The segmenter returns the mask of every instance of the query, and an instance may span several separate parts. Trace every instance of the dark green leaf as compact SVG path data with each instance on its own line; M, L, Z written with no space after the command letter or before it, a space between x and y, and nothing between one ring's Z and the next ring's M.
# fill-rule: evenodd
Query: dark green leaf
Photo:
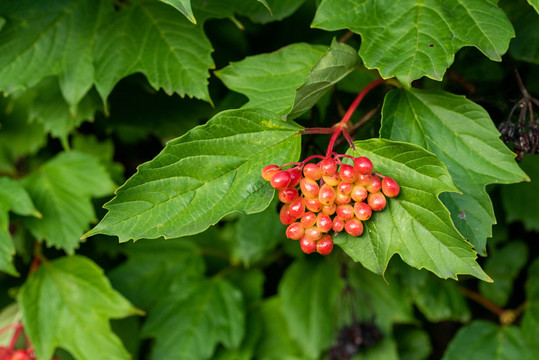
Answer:
M327 47L302 43L290 45L272 53L251 56L215 72L215 73L228 88L248 96L249 100L243 107L259 107L283 115L291 111L296 95L296 89L305 83L306 77L327 50Z
M151 241L143 240L134 244L123 244L123 250L128 257L127 261L110 272L109 277L112 284L134 304L139 308L146 309L154 304L162 294L166 293L171 285L179 279L201 276L205 268L201 255L195 246L180 239L158 239Z
M477 320L460 329L452 340L442 360L459 360L463 359L486 360L508 360L512 359L527 360L537 359L539 353L526 344L520 329L513 326L507 326L501 327L493 323L481 320Z
M131 239L165 237L178 237L198 233L220 220L223 216L236 211L248 214L259 212L266 208L275 192L260 176L263 166L274 163L279 164L297 161L299 154L300 136L298 132L301 128L295 124L281 121L273 114L259 110L232 110L219 113L206 124L195 128L185 135L169 142L163 151L151 161L140 166L137 173L126 182L116 193L116 197L105 206L109 211L100 223L84 236L90 236L100 233L118 236L122 242Z
M365 349L361 351L358 355L352 357L352 360L399 360L399 355L397 350L397 346L393 339L385 338L380 341L373 346Z
M140 313L130 303L111 287L102 270L94 263L85 257L73 256L49 262L42 263L38 270L30 276L21 289L18 298L22 313L25 332L29 337L38 359L50 359L56 347L61 347L67 350L77 359L95 360L101 358L105 353L108 359L130 359L129 355L118 338L110 329L109 318L121 318Z
M94 156L74 151L61 153L50 160L34 173L23 179L23 183L39 211L44 217L40 219L30 218L24 219L26 225L33 235L39 240L45 240L48 245L63 249L71 255L78 246L81 237L91 221L95 220L94 208L91 202L91 197L100 197L110 194L114 188L113 184L104 168Z
M191 8L191 0L159 0L175 8L183 14L188 20L194 24L196 24L196 20L193 14L193 12Z
M500 61L503 53L507 50L510 38L514 36L513 29L504 12L499 9L493 0L464 0L456 2L446 2L439 0L420 1L416 0L393 1L389 0L324 0L318 9L312 25L327 30L349 29L362 35L362 43L359 54L368 68L378 68L384 78L396 77L406 85L423 76L427 76L440 81L446 70L452 63L456 52L463 46L475 46L492 60Z
M251 360L255 358L255 350L262 334L262 325L260 315L253 310L247 313L245 336L240 346L236 349L228 349L224 347L220 347L216 352L212 358L212 360Z
M13 264L13 256L15 253L15 248L9 231L1 227L0 228L0 270L14 276L19 275Z
M395 333L395 337L397 342L399 357L400 360L424 360L428 358L431 353L432 349L431 343L429 335L426 331L418 329L398 328Z
M515 59L539 64L539 13L531 11L524 0L506 0L500 2L500 6L506 11L515 29L516 37L511 42L509 51ZM536 5L536 10L539 9L539 5ZM531 6L532 0L529 0ZM538 4L537 0L533 0Z
M96 87L102 98L106 99L117 82L125 76L139 72L144 74L154 89L163 88L167 94L177 93L182 97L186 95L210 101L209 93L207 87L208 70L214 66L211 56L211 45L204 33L202 26L197 26L191 23L181 14L165 4L157 2L141 2L110 16L100 34L96 47Z
M242 0L238 6L238 12L249 17L252 21L263 24L275 21L280 21L296 12L305 1L306 0L256 0L263 4L267 8L265 9L260 6L252 5L253 1L246 1Z
M537 340L539 337L539 259L536 259L528 269L528 277L525 286L526 296L528 303L526 310L522 319L522 332L523 336L528 342L530 344L537 346Z
M398 89L387 94L382 112L382 125L380 136L390 139L411 142L421 146L437 155L448 168L450 175L462 194L442 194L441 199L450 210L452 220L457 228L475 247L480 254L485 255L486 238L492 236L491 226L496 222L491 201L485 190L486 184L499 183L512 183L527 180L527 176L518 166L514 159L515 155L507 148L499 138L499 134L488 114L484 109L463 97L439 91L427 91L415 89Z
M0 18L0 31L2 30L3 26L4 26L6 21L5 18L1 17Z
M370 158L374 165L374 171L383 175L391 177L399 183L401 191L397 198L388 199L388 204L384 211L374 214L372 218L364 224L364 233L359 237L353 237L342 232L333 239L354 261L359 262L368 269L378 274L383 274L391 257L396 253L408 264L419 269L426 268L442 278L457 278L457 274L469 274L486 281L491 280L476 262L476 254L472 247L456 230L450 218L450 214L438 198L439 193L446 191L457 191L446 168L435 155L416 145L380 139L355 142L360 155ZM357 156L356 152L349 150L348 154Z
M486 272L491 276L494 281L493 283L479 283L480 292L489 299L501 307L504 307L513 293L513 283L526 263L528 258L528 248L523 242L517 241L513 241L504 247L493 252L486 260L484 267Z
M293 106L286 118L293 119L307 111L318 102L323 95L337 83L360 65L360 59L355 49L345 44L339 43L335 40L333 40L331 47L319 60L307 76L303 85L297 89Z
M159 302L150 310L148 318L142 330L144 336L156 337L153 353L155 359L166 359L172 354L179 359L191 360L200 359L209 359L212 355L218 342L229 348L235 348L239 346L244 335L245 321L245 316L241 292L236 289L225 280L222 278L213 280L201 280L184 283L178 283L172 287L170 293L162 296Z
M535 9L538 14L539 12L539 0L528 0L528 3Z
M518 221L522 222L528 231L539 231L539 155L526 155L520 164L521 168L527 173L531 180L530 182L510 185L502 187L502 200L506 215L506 221L511 222Z
M290 335L298 344L307 358L312 359L317 359L322 351L326 350L332 342L334 334L334 318L333 313L338 296L345 284L339 276L339 267L328 261L313 262L304 260L297 260L287 269L279 285L279 293L282 303L282 310L290 331Z

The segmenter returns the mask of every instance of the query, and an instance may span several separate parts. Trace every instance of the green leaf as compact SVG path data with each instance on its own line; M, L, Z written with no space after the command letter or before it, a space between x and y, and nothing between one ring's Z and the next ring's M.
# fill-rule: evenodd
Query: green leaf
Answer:
M6 22L5 18L1 17L0 18L0 31L1 31Z
M269 11L270 15L272 15L272 11L266 0L256 0L259 2L264 5L267 9Z
M505 210L507 222L521 221L528 231L539 231L539 155L526 155L520 163L521 168L528 174L531 180L530 182L503 186L501 191L502 197L502 202Z
M143 336L156 338L155 345L153 349L153 359L166 359L172 354L177 358L186 360L209 359L212 355L218 342L230 349L239 346L244 335L245 316L241 292L228 283L224 278L213 280L201 280L184 283L178 283L172 288L170 293L162 296L160 300L150 311L146 322L142 330Z
M523 339L523 334L519 328L512 326L507 326L501 327L493 323L481 320L477 320L460 329L452 340L442 360L472 359L477 360L500 360L511 359L528 360L537 359L539 353L530 347Z
M491 276L494 281L493 283L479 283L479 291L490 300L503 308L513 293L513 283L526 263L528 258L528 248L523 242L517 241L513 241L502 248L495 251L486 259L484 266L486 272Z
M400 184L401 192L397 198L389 199L387 207L384 211L374 214L372 218L364 224L364 233L359 237L353 237L342 232L333 239L354 261L359 262L368 269L382 276L391 257L396 253L409 265L419 269L425 268L442 278L457 278L457 274L470 274L482 280L489 281L490 279L476 262L476 254L472 247L456 230L450 218L449 213L438 198L439 193L446 191L456 191L446 167L435 155L416 145L391 141L383 139L373 139L365 141L359 141L354 144L361 155L370 158L374 165L374 171L393 178ZM358 156L351 149L348 154Z
M257 0L258 2L263 4L266 8L265 9L252 1L247 1L241 0L237 5L237 12L250 18L254 22L264 24L271 22L282 20L296 12L305 1L306 0Z
M539 259L537 259L528 267L528 277L525 286L526 298L529 303L523 316L521 325L523 337L528 341L528 343L537 346L537 340L539 337Z
M91 202L91 197L100 197L110 194L114 188L113 184L104 168L94 156L72 151L61 153L50 160L35 172L23 179L23 183L39 211L44 216L40 219L25 218L24 222L36 239L45 240L48 246L53 246L65 250L68 254L72 254L79 244L81 237L91 221L95 220L94 208Z
M204 126L198 126L185 135L167 143L166 148L151 161L140 166L137 173L116 191L116 197L104 206L109 211L100 223L84 237L100 233L118 236L122 242L130 239L164 237L178 237L201 232L221 219L225 215L237 211L247 214L259 212L267 207L274 193L273 189L260 176L262 168L271 163L282 164L295 161L299 158L300 138L298 125L278 119L274 114L259 110L232 110L219 113Z
M13 264L13 256L15 253L15 248L9 231L5 229L0 227L0 270L14 276L18 276L18 273Z
M404 328L396 328L395 337L397 341L398 351L400 360L426 360L432 352L432 348L429 334L423 330L413 328L411 329L403 327Z
M367 68L378 68L384 78L396 77L404 84L409 85L413 80L426 76L440 81L446 70L454 60L454 55L462 46L475 46L492 60L500 61L503 53L507 50L510 40L514 35L513 29L504 12L498 8L494 0L467 0L448 2L437 0L420 1L416 0L393 1L389 0L324 0L317 10L312 26L328 30L348 29L362 35L362 43L359 53Z
M511 41L510 48L510 52L511 56L518 60L539 64L539 41L537 40L539 36L539 16L538 12L531 11L524 0L508 0L500 2L500 6L505 10L515 29L516 37ZM539 10L539 5L536 5L536 10Z
M462 194L444 194L440 197L450 211L452 220L459 231L472 243L479 254L486 255L486 238L492 236L492 225L496 222L491 201L485 190L486 184L499 183L510 183L524 181L527 177L514 160L515 155L507 148L499 138L499 134L488 114L484 109L463 97L440 91L427 91L415 89L398 89L388 93L383 105L381 136L388 139L411 142L421 146L437 155L448 168L452 178Z
M202 26L197 26L191 23L183 16L165 4L157 2L141 2L112 15L106 20L106 24L100 32L100 36L97 42L96 59L96 88L103 99L107 98L116 83L125 76L139 72L145 75L152 87L156 89L163 88L167 94L177 93L182 97L186 95L210 101L207 86L210 68L214 66L211 56L211 45L204 33Z
M330 345L333 339L334 333L333 313L337 298L344 286L343 282L339 275L339 267L327 261L312 262L304 260L298 260L287 269L279 285L279 293L282 303L282 310L290 331L290 335L298 344L307 358L312 359L317 359L322 351L326 350Z
M192 11L191 4L191 0L159 0L162 2L171 6L175 8L183 14L188 20L194 24L196 24L197 23Z
M354 360L399 360L399 355L397 350L397 346L394 340L389 338L384 338L373 346L362 351L351 359Z
M9 1L0 3L0 12L7 20L5 28L0 33L0 90L9 93L21 88L30 87L38 83L47 76L58 74L63 95L71 106L76 105L90 89L94 81L94 49L98 30L106 15L113 11L112 2L104 0L63 0L40 2L29 0L13 2Z
M528 2L530 5L531 6L535 9L538 14L539 14L539 0L528 0Z
M294 119L315 105L326 92L360 65L360 59L355 49L345 44L339 43L335 40L333 40L331 47L319 60L307 76L303 85L297 89L294 103L292 108L287 116L288 119Z
M21 319L21 314L19 306L15 301L9 305L3 308L0 313L0 328L7 331L0 333L0 346L8 347L16 329L15 328L9 329L7 327L18 323Z
M109 318L121 318L141 313L111 287L101 268L87 258L80 256L72 256L49 262L43 262L35 273L31 275L21 288L18 298L22 313L25 332L29 337L38 359L50 359L56 347L62 347L68 351L77 359L99 359L106 353L108 359L130 359L129 355L118 338L111 330Z
M303 85L306 77L328 49L324 46L301 43L296 43L283 48L273 53L251 56L215 72L216 76L230 89L248 96L249 100L243 107L260 107L280 115L288 114L293 106L296 95L296 89Z
M153 241L142 241L136 244L125 244L122 249L128 257L127 261L110 272L109 278L114 287L123 294L136 306L146 310L156 302L162 294L167 292L169 287L178 279L201 276L205 270L205 266L199 251L194 245L184 242L180 239L157 239Z
M260 315L253 310L247 313L246 322L245 336L240 346L236 349L227 349L223 347L218 348L211 360L251 360L255 358L255 350L262 334L262 325Z

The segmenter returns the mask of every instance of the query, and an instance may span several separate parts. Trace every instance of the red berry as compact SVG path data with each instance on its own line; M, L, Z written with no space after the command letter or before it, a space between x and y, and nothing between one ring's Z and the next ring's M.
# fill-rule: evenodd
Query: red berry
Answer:
M288 211L290 215L296 219L300 218L305 212L305 206L303 197L297 197L289 206L289 207Z
M305 212L303 216L301 218L300 222L303 228L306 228L311 227L315 225L317 219L317 215L315 213L311 212Z
M271 179L271 186L278 190L283 190L281 189L287 188L290 183L291 178L289 173L286 171L280 171L273 175Z
M382 190L384 194L388 197L395 197L399 194L400 190L400 186L398 184L394 179L387 177L385 177L382 181Z
M383 193L381 192L377 192L379 193L372 193L367 197L367 201L368 205L372 208L373 211L381 211L385 208L386 204L386 199Z
M323 184L320 188L319 195L318 193L318 198L322 205L330 205L334 203L336 194L334 188L330 186L327 184Z
M333 158L329 157L327 157L318 164L321 172L322 176L331 176L335 174L337 170L337 164Z
M304 229L299 222L294 222L287 227L286 234L287 238L294 240L298 240L302 238L304 235Z
M323 205L321 211L325 214L330 216L334 214L336 210L336 204L333 204L329 205Z
M337 232L339 232L343 230L344 226L344 220L339 217L340 216L335 216L333 220L333 224L332 229Z
M279 190L279 200L283 203L288 204L294 201L299 195L298 191L296 189L292 188L284 188L286 189Z
M345 182L340 182L337 187L337 191L345 195L349 195L351 192L354 186L354 184Z
M307 254L309 254L315 251L316 251L316 241L311 241L303 237L304 238L300 239L300 246L303 252Z
M354 205L354 211L356 218L362 221L366 221L367 220L371 217L372 213L372 211L371 207L367 204L363 202L356 202Z
M308 178L316 181L321 179L322 175L318 164L310 163L309 163L304 166L303 171L304 176Z
M16 350L11 357L11 360L31 360L31 358L27 351L23 350Z
M355 159L354 160L354 166L356 170L359 174L369 174L371 173L373 169L373 165L371 161L366 157L359 157Z
M319 213L317 216L317 223L316 225L320 232L325 233L329 232L332 229L333 223L332 219L327 215L323 213Z
M353 166L345 164L343 164L340 169L339 172L340 178L341 178L343 182L349 183L353 183L356 179L358 175L358 174Z
M303 178L300 182L300 186L302 194L306 197L311 198L317 198L318 196L319 190L319 186L317 182L311 179L307 178Z
M316 213L320 212L322 208L322 205L318 198L304 198L304 202L305 206L308 210L313 212Z
M326 234L324 235L323 235L321 239L316 242L316 251L322 255L327 255L332 252L333 246L333 240L331 235Z
M304 238L310 241L316 241L321 238L322 234L320 230L316 227L312 226L314 227L306 228L304 231Z
M354 216L354 210L352 206L353 205L348 204L346 205L341 205L337 206L336 213L341 219L346 220L352 219Z
M288 186L293 188L297 186L302 178L300 170L297 168L292 168L287 170L286 170L290 175L291 179L289 184Z
M289 225L296 221L296 218L289 214L289 205L287 204L281 208L279 216L280 216L280 220L283 225Z
M368 195L368 191L367 190L364 186L356 185L355 185L352 190L351 193L351 197L354 201L358 202L362 201L366 199Z
M271 181L272 177L278 172L282 170L281 169L279 166L275 165L269 165L265 167L264 167L262 171L262 178L267 181Z
M371 175L369 174L360 174L355 182L356 185L364 186L364 187L368 186L371 182Z
M345 195L339 192L337 192L335 199L335 204L339 205L343 205L348 204L351 202L351 198L350 195Z
M371 182L370 184L366 186L367 191L368 191L371 193L376 193L380 191L382 187L382 183L379 177L377 176L372 176L371 178Z
M346 232L351 235L354 236L360 236L363 232L363 225L361 221L356 218L355 218L345 221L345 225L344 227Z
M330 176L323 176L322 178L326 184L327 184L334 187L335 186L337 186L340 182L341 180L339 175L337 172Z

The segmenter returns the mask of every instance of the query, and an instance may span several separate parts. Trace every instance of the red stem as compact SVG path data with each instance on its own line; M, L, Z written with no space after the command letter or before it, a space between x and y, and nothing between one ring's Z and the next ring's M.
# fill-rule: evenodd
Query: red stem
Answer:
M23 327L22 323L18 323L14 334L10 342L9 347L9 352L11 353L13 352L15 348L16 342L23 329Z

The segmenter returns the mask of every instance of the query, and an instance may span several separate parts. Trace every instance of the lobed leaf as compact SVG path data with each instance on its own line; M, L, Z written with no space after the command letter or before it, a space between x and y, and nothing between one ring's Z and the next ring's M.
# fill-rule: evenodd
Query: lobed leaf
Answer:
M22 313L22 320L26 334L30 339L38 359L51 359L56 347L60 347L69 351L74 358L82 360L99 359L106 353L108 359L129 359L130 357L119 339L110 329L109 318L121 318L141 313L111 287L101 268L87 258L79 256L61 258L55 261L42 263L36 272L31 275L20 289L18 299Z
M196 127L183 136L169 142L163 151L151 161L140 166L137 173L118 189L115 198L104 206L109 211L98 225L87 233L85 237L100 233L118 236L122 242L131 239L165 237L178 237L201 232L231 212L237 211L247 214L259 212L267 207L275 191L260 176L262 168L269 164L282 164L299 159L300 135L301 127L293 123L282 121L273 114L262 110L226 110L218 114L205 125Z
M244 335L245 315L241 292L228 283L224 278L214 280L196 281L177 283L168 294L163 295L159 301L150 311L146 322L142 330L143 336L157 338L153 350L153 358L164 359L172 354L179 359L192 360L209 359L212 355L218 342L222 343L228 348L234 348L239 346Z
M389 139L414 143L436 154L447 167L455 184L461 190L461 194L442 194L441 199L451 212L451 217L458 230L472 243L479 254L486 255L486 238L492 236L491 226L496 222L491 201L485 190L486 184L499 183L510 183L528 180L527 176L518 166L514 160L515 156L503 143L499 138L499 134L488 114L484 109L463 97L440 91L428 91L416 89L400 89L389 92L386 97L382 111L382 126L380 136Z
M405 86L424 75L440 81L445 71L453 62L455 53L463 46L474 46L491 59L501 61L501 56L508 48L510 39L514 36L514 31L504 12L499 9L493 0L464 0L449 2L441 0L406 0L402 1L382 0L324 0L318 8L312 26L328 30L348 29L363 36L359 54L368 68L377 68L384 78L397 77Z
M373 139L365 141L359 141L354 144L360 155L370 158L374 165L374 171L393 178L400 184L401 192L397 198L389 199L385 210L374 214L372 218L364 224L364 233L359 237L353 237L342 232L333 239L354 261L359 262L368 269L376 273L383 275L391 257L396 253L408 264L419 269L425 268L442 278L457 278L457 274L470 274L482 280L491 281L476 262L476 254L472 247L456 230L446 209L438 198L439 194L445 191L457 191L446 168L435 155L416 145L391 141L383 139ZM349 150L348 154L357 156L356 152Z
M169 5L173 7L182 13L188 20L194 24L196 24L197 23L192 10L191 5L191 0L160 0L160 1Z

